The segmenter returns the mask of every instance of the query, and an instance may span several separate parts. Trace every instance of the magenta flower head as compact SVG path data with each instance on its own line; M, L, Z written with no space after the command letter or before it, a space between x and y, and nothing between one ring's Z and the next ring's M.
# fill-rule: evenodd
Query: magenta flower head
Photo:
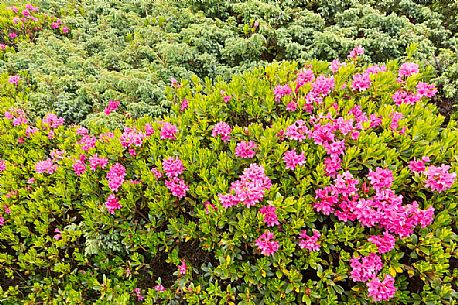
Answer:
M229 141L230 138L231 128L227 123L223 122L220 122L215 125L214 126L212 130L212 136L214 137L221 136L221 139L225 142Z
M256 241L256 245L263 255L270 256L274 254L278 249L279 247L279 243L273 239L275 238L274 234L267 230L266 232L259 237Z
M13 75L15 76L10 76L8 82L9 80L9 83L17 86L19 84L20 76L18 75Z
M368 282L366 284L368 288L368 294L375 302L381 301L385 301L390 299L394 297L396 291L396 287L394 285L394 278L390 275L386 275L382 283L379 278L375 278Z

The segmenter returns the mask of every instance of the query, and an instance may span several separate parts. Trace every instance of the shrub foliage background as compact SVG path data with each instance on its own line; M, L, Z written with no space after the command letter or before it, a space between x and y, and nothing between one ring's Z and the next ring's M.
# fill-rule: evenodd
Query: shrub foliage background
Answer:
M404 205L415 200L423 211L434 206L434 221L424 228L416 227L413 233L402 239L397 236L394 249L381 255L383 266L379 278L390 275L395 278L396 295L387 304L454 304L457 294L456 211L458 186L456 181L448 191L438 192L425 187L426 174L413 173L408 167L409 162L426 156L430 158L429 165L451 164L450 174L458 169L458 133L455 119L446 123L436 107L423 98L418 103L395 105L391 96L400 87L414 91L423 74L412 74L403 85L397 82L398 66L396 62L387 62L388 72L373 73L368 90L352 90L353 75L364 70L356 61L349 61L334 76L335 86L321 103L314 103L312 112L301 110L313 86L307 82L294 94L280 94L277 85L287 84L294 89L297 84L297 63L274 64L233 77L232 81L202 82L198 78L173 84L165 91L172 113L159 120L147 117L123 122L117 115L121 108L105 116L133 129L110 129L100 121L91 121L88 134L78 126L63 126L57 117L49 116L36 122L36 131L32 131L20 111L12 110L0 122L0 153L5 168L0 175L0 191L4 223L1 229L1 292L4 303L132 304L140 300L149 304L370 304L366 285L351 280L350 258L377 252L377 247L368 241L369 236L384 232L379 226L365 227L357 221L339 221L335 215L326 215L316 210L315 191L334 183L325 166L326 150L310 138L299 142L287 138L285 131L300 118L311 131L315 118L330 116L362 123L357 137L335 133L345 141L340 173L348 171L358 180L358 193L372 192L367 175L378 167L392 170L394 179L391 189L403 197ZM241 204L224 209L219 195L228 193L231 186L253 162L263 167L272 184L258 203L250 208ZM158 178L152 168L166 175L165 159L176 156L183 162L184 170L175 170L189 189L167 186L165 177ZM270 257L261 253L255 242L267 229L274 233L280 248ZM309 251L298 246L300 231L305 230L310 235L314 229L320 232L319 251ZM293 149L306 155L306 162L292 170L285 167L285 153ZM255 156L251 159L237 158L236 147L239 142L252 140L256 143ZM275 206L279 224L268 228L259 209L263 205ZM312 67L317 80L320 73L331 75L328 62L312 61L306 67ZM90 170L88 160L95 156L108 158L107 167ZM363 114L380 116L382 125L373 127L354 109L358 104ZM217 134L214 126L221 122L227 123L232 129L226 142L224 128ZM122 180L122 169L114 177L107 174L118 162L127 172ZM286 110L292 100L301 106L293 111ZM119 199L119 205L108 201L110 194ZM393 123L394 113L403 114L397 124ZM176 135L170 125L178 127Z
M28 105L34 114L43 115L46 111L55 110L69 122L79 122L87 118L98 119L91 113L98 113L108 99L122 100L123 105L134 118L146 115L158 116L167 112L170 106L163 93L164 86L168 84L170 77L189 78L193 75L215 79L218 75L228 79L232 74L273 61L297 60L301 63L311 59L331 60L335 58L344 58L350 49L359 44L366 49L365 60L375 62L405 57L408 46L414 44L416 48L412 55L426 65L434 65L432 76L440 91L436 102L448 116L457 98L457 62L456 27L457 5L448 1L376 0L356 1L344 0L286 1L206 1L141 0L137 1L95 0L62 1L38 0L37 4L41 11L61 18L71 30L70 35L62 35L48 29L41 32L33 46L26 42L19 44L19 52L6 54L0 66L12 75L26 69L34 89L29 96Z

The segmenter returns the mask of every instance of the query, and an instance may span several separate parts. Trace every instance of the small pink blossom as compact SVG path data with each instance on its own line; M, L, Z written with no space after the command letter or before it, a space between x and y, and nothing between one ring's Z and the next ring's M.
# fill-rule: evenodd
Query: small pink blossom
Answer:
M392 235L385 231L382 236L370 236L368 240L372 243L377 246L379 253L382 254L386 253L390 251L394 248L396 240L395 239Z
M164 286L160 284L158 284L154 286L154 289L158 292L165 292L166 290Z
M399 77L408 77L419 72L418 64L410 62L405 62L407 63L403 63L400 67L398 74Z
M449 173L450 166L442 164L440 167L437 167L432 165L427 168L425 172L427 179L425 186L433 191L442 192L448 190L453 184L456 178L456 173Z
M294 170L296 166L299 166L305 164L305 154L303 151L301 154L297 154L295 149L285 152L283 159L286 165L286 168Z
M274 90L275 101L278 102L280 101L283 96L291 95L292 94L292 90L287 84L282 86L281 85L277 85Z
M358 258L354 258L350 259L350 265L352 269L350 276L354 282L366 282L371 279L375 278L378 272L383 268L383 264L379 256L373 253L368 256Z
M47 160L43 161L37 162L35 166L35 169L37 173L46 173L50 174L54 173L57 169L57 165L54 164L52 159L48 158Z
M57 228L55 228L54 232L56 233L53 237L54 239L59 240L60 240L62 236L61 231Z
M95 170L99 167L102 168L102 169L106 167L108 163L108 159L107 158L99 157L98 156L96 153L94 156L89 157L89 164L92 171L97 171Z
M417 94L421 97L426 97L430 98L434 96L437 92L438 91L435 86L434 84L430 84L422 82L419 82L416 87L417 89Z
M174 177L165 181L165 184L167 188L171 191L172 195L181 199L182 198L186 195L186 193L189 189L184 180L180 178Z
M167 177L169 178L173 177L177 177L183 173L184 169L185 169L181 160L177 157L169 157L163 161L162 166Z
M106 176L108 183L109 187L112 191L117 192L121 186L123 184L126 173L124 166L118 163L117 163L113 165L112 165L109 171Z
M384 279L381 283L378 277L374 278L366 284L368 288L368 294L375 302L382 301L386 301L394 297L396 291L396 287L394 285L394 278L390 275L385 275Z
M272 227L280 224L277 217L276 212L276 207L274 206L264 206L260 208L259 212L263 215L264 219L264 221L267 225L268 227Z
M106 203L105 201L105 206L109 212L110 214L114 214L115 210L121 209L122 205L118 202L120 201L114 196L116 195L111 194L107 199Z
M154 130L152 126L149 124L145 124L144 129L145 127L145 135L148 136L152 136L150 135L154 134Z
M6 170L6 161L1 159L0 160L0 172L2 172Z
M424 171L425 169L425 161L421 160L417 160L413 159L415 160L410 161L408 166L411 171L414 172L420 173Z
M278 249L279 247L279 243L273 239L275 238L274 234L269 231L265 231L265 233L260 236L256 241L256 245L263 255L269 256L274 254Z
M85 163L79 160L72 165L72 167L76 175L79 176L85 172L86 171L86 167Z
M359 45L354 48L354 49L350 51L349 55L347 57L352 59L356 59L359 55L360 56L364 54L364 48L360 45Z
M330 68L333 74L337 73L340 68L340 67L345 66L346 66L346 64L344 61L343 63L338 60L339 59L335 59L331 62L330 67Z
M105 115L109 115L112 112L117 110L120 105L120 101L110 100L108 104L104 110Z
M247 141L243 141L239 143L238 143L235 150L235 155L240 158L244 158L249 159L254 157L256 153L255 154L254 148L255 150L257 146L256 145L253 141L245 142Z
M212 136L214 137L221 136L221 139L225 142L229 141L230 138L231 128L227 123L223 122L220 122L215 125L214 126L212 130Z
M22 78L18 75L13 75L15 76L10 76L8 82L9 80L9 83L17 86L19 84L19 80Z
M318 240L321 236L321 235L318 230L313 230L313 235L311 236L308 235L306 230L302 230L299 236L300 236L299 247L302 249L306 249L310 251L319 251L320 247L321 247L319 243L318 244Z
M144 300L144 296L141 293L141 289L139 288L134 288L134 292L137 298L137 302L138 300L139 302Z
M5 221L4 217L1 217L0 215L0 226L3 226L5 222Z
M171 124L167 122L164 122L162 125L160 133L160 138L163 139L169 139L174 140L176 139L176 135L178 132L178 128L174 125Z
M401 89L396 91L392 98L396 105L398 106L402 104L406 104L413 105L419 101L421 97L420 95L415 95Z
M151 168L151 173L153 173L156 178L159 179L162 177L162 173L156 168Z
M187 267L186 263L184 259L183 260L182 258L180 266L179 264L178 266L178 270L180 275L185 275L186 273Z
M394 180L392 171L388 169L384 169L379 167L377 167L375 171L370 170L368 177L374 189L378 190L382 189L386 189L390 188Z
M370 88L371 83L370 76L369 74L362 74L356 73L358 74L353 75L352 89L356 91L356 90L360 91L358 92L365 91Z
M184 98L181 103L180 109L182 112L186 110L187 109L189 104L187 99L185 98Z

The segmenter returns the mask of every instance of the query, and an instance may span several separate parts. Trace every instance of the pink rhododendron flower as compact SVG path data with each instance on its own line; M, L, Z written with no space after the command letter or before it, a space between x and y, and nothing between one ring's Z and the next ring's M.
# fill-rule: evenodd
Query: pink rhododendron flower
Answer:
M35 178L30 178L26 181L30 184L33 184L35 182Z
M58 128L58 127L63 125L64 123L64 118L60 117L56 117L58 116L52 113L47 113L42 122L46 127L53 128Z
M391 118L390 129L394 131L398 128L398 124L401 119L403 118L403 114L398 112L394 112L391 114Z
M425 172L427 179L425 186L433 191L442 192L449 189L453 184L456 178L456 173L449 173L450 166L442 164L440 167L432 166L434 165L428 167Z
M109 187L112 191L117 192L121 186L123 184L126 173L124 166L118 163L117 163L113 165L112 165L109 171L106 176L108 183Z
M137 302L138 300L139 302L144 300L144 296L142 296L141 291L141 289L139 288L134 288L134 292L137 298Z
M320 75L315 81L312 85L312 90L309 92L314 96L319 96L323 97L328 95L334 87L335 85L334 77L330 77L328 78L323 75Z
M210 212L210 207L214 212L216 209L216 205L212 204L208 201L204 202L204 203L206 214L209 214Z
M19 84L19 80L21 79L19 75L13 75L15 76L10 76L8 81L9 81L10 84L17 85Z
M399 70L398 72L398 76L401 77L408 77L419 72L418 64L410 62L406 62L401 65Z
M290 86L286 84L282 86L281 85L277 85L274 90L275 101L278 102L280 101L282 97L293 94L292 93L292 89L289 87Z
M313 230L313 235L309 237L306 230L302 230L300 234L299 247L302 249L306 249L310 251L319 251L320 247L321 247L319 243L318 244L318 240L321 236L321 235L318 230Z
M345 62L341 62L337 59L335 59L331 62L330 67L330 68L333 74L337 73L340 68L340 67L345 66L346 66L346 64Z
M69 32L69 28L65 27L62 27L62 33L67 34Z
M225 142L229 141L230 138L231 128L227 123L223 122L220 122L215 125L214 126L212 130L212 136L214 137L221 136L221 139Z
M0 226L3 226L5 222L5 221L4 217L1 217L0 215Z
M375 278L370 281L366 284L368 288L368 295L375 301L385 301L390 299L394 297L396 291L396 287L394 285L394 278L390 275L386 275L383 281L381 283L379 278Z
M296 110L298 106L298 104L294 101L292 101L288 103L286 107L286 110L291 112Z
M394 180L392 171L388 169L384 169L379 167L377 167L375 171L370 170L369 174L368 175L368 179L370 180L371 184L375 190L385 189L390 188Z
M2 172L6 170L6 161L1 159L0 160L0 172Z
M112 112L117 110L120 105L120 101L110 100L108 104L104 110L105 115L109 115Z
M350 265L352 269L350 276L354 282L365 282L376 277L378 272L383 268L383 264L379 256L373 253L368 256L358 258L354 258L350 259Z
M89 132L87 128L79 126L76 130L76 134L79 135L83 136L89 134Z
M53 237L54 239L59 240L60 240L62 236L61 231L57 228L55 228L54 232L56 233Z
M162 173L156 168L152 168L151 171L157 179L160 179L162 177Z
M142 145L144 139L145 139L146 135L140 131L139 131L134 128L125 127L123 133L120 138L121 145L125 148L133 148L134 146L139 147Z
M408 166L411 171L414 172L420 173L424 171L425 169L425 161L421 160L417 160L413 159L415 160L410 161Z
M152 136L150 135L154 134L154 130L152 126L149 124L145 124L144 129L145 127L145 135L148 136Z
M103 133L99 135L99 139L105 142L106 142L110 139L114 138L114 134L111 132L105 132L107 133Z
M393 100L397 106L401 105L402 104L407 104L412 105L416 103L420 100L421 96L413 94L410 93L401 89L398 89L392 97Z
M373 66L369 66L364 72L364 74L376 74L380 72L385 72L387 71L387 67L383 65L379 66L380 65L371 65Z
M178 270L180 275L185 275L186 273L187 267L186 263L184 259L183 260L182 258L180 266L179 264L178 266Z
M115 210L121 209L122 205L118 202L120 201L114 196L116 195L110 194L105 203L105 207L106 207L110 214L114 214Z
M183 111L187 109L189 104L187 99L185 98L184 98L181 103L180 108L181 111Z
M263 215L264 219L264 221L267 225L268 227L272 227L280 224L277 217L276 212L276 207L274 206L264 206L260 208L259 212Z
M84 135L78 142L78 144L83 145L81 146L82 150L87 151L90 149L95 147L97 142L97 138L93 136L88 135Z
M300 71L299 71L297 75L295 92L297 93L300 87L301 87L307 83L312 82L315 78L313 71L310 69L304 69Z
M256 144L252 141L246 142L248 141L241 141L241 142L237 144L235 151L235 155L240 158L248 158L246 159L253 158L255 155L255 151L253 150L257 148Z
M350 51L349 55L347 57L352 59L356 59L359 55L360 56L364 54L364 48L360 45L359 45L354 48L354 49Z
M377 246L378 250L379 253L382 254L386 253L390 251L394 248L396 240L395 239L390 233L384 231L383 235L379 236L370 236L368 240L372 243Z
M178 131L178 128L175 126L169 123L165 122L166 123L163 123L161 128L160 137L162 139L169 139L174 140L176 139L176 135Z
M305 126L305 121L301 120L297 120L296 122L286 128L285 134L287 138L291 140L295 140L301 142L306 139L309 132L309 131L306 125Z
M278 249L279 247L279 243L273 239L275 238L274 234L269 231L265 231L265 233L260 236L256 241L256 245L263 255L269 256L274 254Z
M106 167L108 163L108 159L107 158L99 157L98 156L96 153L95 155L90 157L89 160L89 164L92 171L96 171L97 167L104 168Z
M358 92L365 91L370 88L371 83L370 76L369 74L362 74L356 73L358 74L353 75L352 89L356 91L356 90L360 91Z
M417 89L417 94L421 97L426 97L430 98L434 96L437 92L438 91L435 86L434 84L430 84L422 82L419 82L416 87Z
M265 175L263 167L256 164L251 164L250 167L245 169L239 180L235 181L231 184L230 190L233 194L225 194L227 195L219 194L218 196L221 203L225 208L233 206L242 203L248 207L253 206L263 200L265 191L270 189L272 185L270 179Z
M325 158L324 162L325 166L325 174L331 177L335 177L338 172L341 168L341 163L342 161L340 157L335 155L333 155L330 157Z
M177 177L181 174L183 173L184 169L185 169L181 160L177 157L169 157L163 161L162 166L167 177L169 178L173 177Z
M54 173L57 169L57 165L54 164L52 159L48 158L47 160L43 161L37 162L35 166L35 169L37 173L46 173L50 174Z
M283 159L286 165L286 168L294 170L294 169L296 166L305 164L305 154L303 151L301 154L297 154L294 148L293 150L292 150L285 152Z
M189 189L184 180L180 178L174 177L165 181L165 184L167 188L171 191L172 195L181 199L182 198L186 195L186 193Z
M166 290L164 286L160 284L156 285L155 284L154 289L158 292L165 292Z
M73 169L76 175L79 176L86 171L86 167L85 163L79 160L77 160L72 166Z
M13 32L10 32L8 36L9 36L10 39L14 39L18 36L17 33Z

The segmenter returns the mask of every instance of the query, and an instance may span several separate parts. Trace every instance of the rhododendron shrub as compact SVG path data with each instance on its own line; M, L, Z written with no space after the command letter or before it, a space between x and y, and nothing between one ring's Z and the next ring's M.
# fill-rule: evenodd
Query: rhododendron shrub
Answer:
M423 78L423 71L412 62L406 65L393 62L367 67L361 65L362 49L356 48L344 62L310 62L304 68L292 63L276 64L234 76L232 82L175 81L167 92L172 111L169 116L156 119L147 117L124 121L122 128L66 125L58 115L50 114L34 122L26 111L12 107L6 108L0 120L0 253L1 299L14 304L19 302L110 304L364 304L379 302L390 304L453 304L456 294L456 247L458 126L453 119L446 123L429 99L435 88ZM392 97L397 92L404 92L417 97L415 102L399 103ZM115 105L111 103L108 116L116 115Z

